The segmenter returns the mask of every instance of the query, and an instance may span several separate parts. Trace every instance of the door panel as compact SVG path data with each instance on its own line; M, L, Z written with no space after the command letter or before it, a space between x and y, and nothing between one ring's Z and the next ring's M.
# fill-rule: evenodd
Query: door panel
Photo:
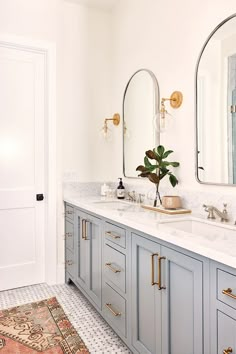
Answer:
M199 261L171 249L165 247L161 247L161 253L167 258L163 261L162 268L166 267L163 281L163 285L167 288L161 290L162 296L162 307L163 311L162 315L163 349L164 354L203 354L203 326L202 279L202 263Z
M89 222L87 226L88 228L88 234L90 251L89 266L89 295L100 309L101 307L101 242L102 238L101 227L101 223L100 219L96 218L97 217L88 216L88 220Z
M154 280L157 282L158 277L157 254L160 255L160 245L132 233L132 324L132 342L134 346L140 353L147 354L159 354L161 351L161 293L158 289L158 285L152 285L152 255L156 254L153 259Z
M0 221L1 232L0 237L1 249L5 250L0 258L0 290L43 282L45 278L44 265L44 222L45 206L43 201L37 202L35 197L37 193L44 193L45 178L44 157L44 131L45 59L42 53L13 48L0 46L0 114L1 118L0 131Z

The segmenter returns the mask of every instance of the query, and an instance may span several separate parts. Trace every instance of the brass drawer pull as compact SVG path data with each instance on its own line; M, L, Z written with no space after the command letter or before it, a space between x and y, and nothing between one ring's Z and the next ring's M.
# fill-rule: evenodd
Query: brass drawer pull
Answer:
M159 290L166 289L166 287L161 285L162 284L162 280L161 275L162 274L161 269L161 261L166 259L166 257L162 256L163 257L159 257L158 260L158 269L159 275L158 280Z
M69 260L68 260L65 262L67 266L69 266L73 265L73 261Z
M223 294L232 298L236 300L236 294L235 296L232 292L232 290L233 289L230 288L222 290L222 292Z
M68 232L64 235L67 237L72 237L74 235L72 233Z
M120 239L121 237L121 236L113 234L112 233L111 231L107 231L106 233L105 231L105 234L115 239Z
M120 316L121 316L121 313L120 312L116 312L112 307L110 303L106 303L106 306L109 310L115 317Z
M229 349L224 349L223 352L223 354L226 354L233 353L233 349L230 347L227 348Z
M113 267L112 266L111 264L113 263L105 263L105 266L109 268L112 272L117 273L121 272L122 271Z
M66 215L72 215L73 213L73 211L67 210L66 213Z
M151 283L152 287L154 285L159 285L159 283L154 281L154 257L159 255L157 254L159 253L155 253L151 255Z

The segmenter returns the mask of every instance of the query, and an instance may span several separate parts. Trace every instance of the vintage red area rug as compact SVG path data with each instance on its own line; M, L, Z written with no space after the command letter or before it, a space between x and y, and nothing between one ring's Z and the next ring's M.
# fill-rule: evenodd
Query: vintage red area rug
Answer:
M11 308L6 310L0 310L0 354L34 354L38 353L53 354L68 354L89 353L89 352L84 343L68 319L59 303L55 297L45 300Z

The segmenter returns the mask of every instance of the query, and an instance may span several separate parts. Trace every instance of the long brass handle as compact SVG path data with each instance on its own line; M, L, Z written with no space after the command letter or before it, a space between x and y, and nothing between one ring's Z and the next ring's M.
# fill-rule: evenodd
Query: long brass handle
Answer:
M121 316L121 313L120 312L116 312L112 307L110 303L106 303L106 306L109 310L115 317L120 316Z
M159 283L154 281L154 257L159 255L157 254L159 253L155 253L151 255L151 283L152 287L154 285L159 285Z
M226 354L233 353L233 349L230 347L227 348L229 349L224 349L223 352L223 354Z
M66 213L66 215L72 215L73 213L73 211L67 210Z
M117 273L121 272L122 271L113 267L112 266L110 262L109 263L105 263L105 266L109 268L112 272Z
M84 239L84 223L85 219L82 219L82 239Z
M86 225L88 221L86 219L82 219L82 239L84 240L88 240L87 235L87 229Z
M161 273L162 275L161 266L161 261L167 258L163 256L161 258L161 255L158 259L158 280L159 290L166 289L166 287L164 286L162 286L162 278Z
M73 265L73 261L69 260L68 260L64 263L67 263L65 264L69 266Z
M236 294L235 296L232 292L232 290L233 289L230 288L222 290L222 293L225 295L234 299L236 299Z
M113 234L112 233L111 231L107 231L106 233L105 231L105 234L115 239L120 239L121 237L121 236Z

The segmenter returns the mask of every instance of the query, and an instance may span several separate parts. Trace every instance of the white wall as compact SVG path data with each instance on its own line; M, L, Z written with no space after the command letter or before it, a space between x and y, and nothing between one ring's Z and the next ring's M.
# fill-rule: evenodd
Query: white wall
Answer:
M181 108L172 112L175 118L173 128L161 141L165 146L175 151L175 159L181 163L178 174L181 187L189 189L196 189L203 192L211 190L221 193L230 193L235 192L235 188L229 187L206 186L198 183L195 178L195 152L194 91L195 68L202 46L211 32L223 19L236 12L236 4L234 0L228 0L227 2L211 0L201 0L197 1L181 0L177 2L172 0L163 1L147 0L128 0L119 2L114 12L113 25L114 36L113 43L114 62L113 89L113 109L121 111L123 90L130 76L138 69L144 67L148 68L156 74L160 87L160 95L165 97L171 94L175 89L183 92L184 100ZM121 137L117 137L113 145L116 164L113 165L114 179L122 172Z

